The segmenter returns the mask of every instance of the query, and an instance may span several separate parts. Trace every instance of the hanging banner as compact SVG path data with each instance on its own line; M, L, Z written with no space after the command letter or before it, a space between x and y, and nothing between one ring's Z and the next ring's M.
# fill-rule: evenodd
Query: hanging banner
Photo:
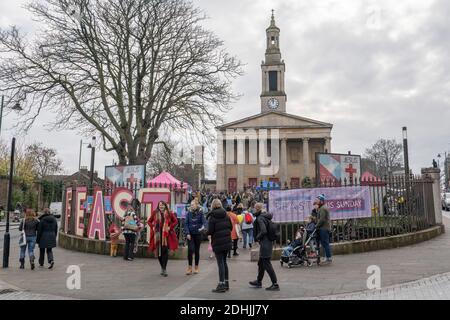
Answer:
M333 220L371 217L371 200L369 186L356 186L352 187L320 188L307 189L281 190L273 190L269 192L269 210L273 215L273 221L278 222L291 222L306 221L313 208L313 203L316 197L321 194L325 194L326 204L330 211L330 218Z

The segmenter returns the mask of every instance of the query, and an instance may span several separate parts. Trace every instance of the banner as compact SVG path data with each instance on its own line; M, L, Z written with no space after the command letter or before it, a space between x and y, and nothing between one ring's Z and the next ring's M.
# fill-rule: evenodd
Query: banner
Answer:
M291 222L306 221L313 208L313 203L316 197L321 194L325 194L326 204L330 210L331 220L371 217L371 202L369 186L355 186L353 187L321 188L286 190L282 191L278 190L273 190L269 192L269 210L273 215L273 222Z
M320 181L331 180L342 180L353 181L361 177L361 157L358 155L346 155L342 154L320 153L316 153L316 176L319 177Z
M145 180L145 165L129 165L125 166L105 166L105 185L113 184L124 185L128 184L128 183L132 185L136 183L139 186L144 184Z

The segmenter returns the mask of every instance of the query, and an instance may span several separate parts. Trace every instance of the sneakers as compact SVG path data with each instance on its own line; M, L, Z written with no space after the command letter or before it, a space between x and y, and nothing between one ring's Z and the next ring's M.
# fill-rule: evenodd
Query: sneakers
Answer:
M213 289L212 292L217 293L223 293L227 291L224 283L219 283L217 287L215 288L217 289Z
M320 260L320 265L328 265L332 263L332 259L330 258L326 258L325 260L321 261Z
M50 263L50 267L49 265L48 269L52 269L54 265L54 261L51 261Z
M272 284L271 286L266 288L267 291L280 291L279 285L277 284Z
M257 281L256 279L255 281L251 281L248 283L252 286L256 288L262 288L262 283Z
M200 267L196 266L195 265L194 274L198 274L199 272L199 268Z
M234 256L239 256L239 253L238 252L234 252L233 255Z
M188 266L186 273L186 275L191 275L192 273L192 266Z

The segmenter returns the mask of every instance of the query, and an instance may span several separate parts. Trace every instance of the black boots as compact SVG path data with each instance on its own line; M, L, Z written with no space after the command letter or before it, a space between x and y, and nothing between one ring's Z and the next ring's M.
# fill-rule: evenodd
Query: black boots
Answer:
M35 268L34 259L33 255L31 258L30 256L30 261L31 269L34 270Z
M225 287L225 291L229 291L229 281L227 280L225 280L224 287Z
M52 269L54 265L54 261L51 261L50 263L50 267L49 265L48 269Z
M25 260L26 259L23 258L19 259L20 263L20 269L24 269L25 265Z
M272 284L271 286L266 288L266 290L271 291L279 291L280 289L278 284Z
M213 289L212 292L217 293L223 293L227 291L224 283L219 283L217 287L215 288L217 289Z

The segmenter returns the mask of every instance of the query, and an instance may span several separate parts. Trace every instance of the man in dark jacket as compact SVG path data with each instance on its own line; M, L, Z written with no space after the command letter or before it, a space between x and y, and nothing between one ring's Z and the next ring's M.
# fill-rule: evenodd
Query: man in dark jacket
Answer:
M328 207L325 204L325 196L322 194L315 199L314 205L317 206L317 215L318 221L316 227L318 231L319 235L320 243L324 249L325 253L326 259L324 263L328 264L332 262L332 259L330 245L330 229L331 231L330 222L330 215Z
M258 271L257 280L249 282L250 285L257 288L262 288L262 282L265 272L267 272L271 280L272 284L271 286L266 288L266 290L273 291L280 291L279 286L277 283L277 278L275 272L271 263L272 252L273 248L273 243L268 237L268 226L269 222L272 218L272 214L262 211L263 207L263 203L256 203L254 215L256 219L254 223L254 237L256 242L259 242L260 246L259 258L258 263Z
M193 270L192 269L192 257L195 252L195 268L194 272L196 275L199 271L200 249L202 238L202 230L206 228L207 221L204 214L202 209L195 200L191 202L191 206L189 210L186 215L184 227L184 231L188 242L188 268L186 272L187 275L191 275Z
M54 259L53 255L52 248L56 247L56 239L58 228L57 221L55 217L51 214L49 209L46 208L43 215L38 219L40 220L38 228L37 236L37 240L36 240L39 245L40 251L39 260L39 264L42 268L44 265L45 252L47 252L48 263L50 264L49 269L52 269L54 265Z
M232 247L231 233L232 229L232 225L231 220L222 206L221 200L215 199L212 203L211 208L212 210L209 215L208 228L208 233L211 237L211 245L216 257L219 271L219 283L216 289L212 290L214 292L224 292L229 290L229 279L228 268L226 260L228 253Z

